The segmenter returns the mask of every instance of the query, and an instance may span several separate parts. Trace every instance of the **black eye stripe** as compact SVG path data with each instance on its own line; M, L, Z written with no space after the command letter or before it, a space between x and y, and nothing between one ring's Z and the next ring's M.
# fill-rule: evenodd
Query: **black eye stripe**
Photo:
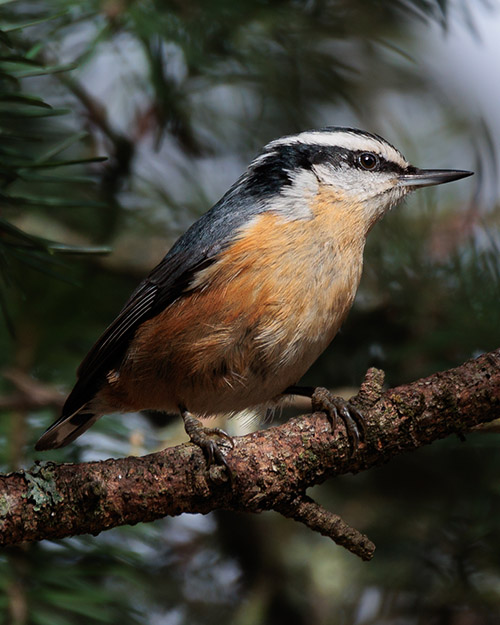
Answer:
M239 190L247 195L260 197L272 194L279 193L282 188L293 184L293 174L302 170L310 170L323 164L331 165L335 168L349 167L366 173L371 172L386 172L399 174L411 173L411 166L404 167L383 157L380 153L368 150L352 150L339 146L327 146L315 144L285 144L273 146L269 153L264 152L260 159L250 169L244 178L245 186ZM359 157L364 154L373 154L378 160L378 165L370 170L360 164Z
M367 150L349 150L345 148L338 147L332 148L319 148L311 149L314 147L310 145L311 151L311 164L332 163L333 165L345 163L354 168L364 171L391 172L400 174L407 173L407 168L388 160L378 153ZM369 155L373 155L378 161L377 165L370 170L360 164L359 160L362 155Z
M392 172L401 174L407 172L407 168L386 159L376 152L362 151L351 151L351 158L347 159L349 164L350 165L362 171ZM379 163L371 169L362 166L359 159L364 155L369 155L367 154L373 155Z

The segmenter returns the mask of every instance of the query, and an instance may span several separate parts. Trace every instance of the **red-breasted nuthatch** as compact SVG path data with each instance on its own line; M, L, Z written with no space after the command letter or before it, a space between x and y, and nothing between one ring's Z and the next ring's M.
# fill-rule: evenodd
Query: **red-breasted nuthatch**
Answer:
M453 170L421 170L409 164L399 151L379 136L351 128L329 127L277 139L267 144L244 173L215 206L194 223L136 289L111 325L105 330L79 367L77 383L65 403L62 415L40 438L35 449L44 450L69 444L104 414L149 409L182 413L188 435L212 457L225 461L211 434L215 431L203 428L193 415L206 416L265 406L291 393L307 395L341 419L352 433L361 417L345 402L295 385L336 335L353 302L360 280L366 236L374 224L394 205L413 189L462 179L472 172Z

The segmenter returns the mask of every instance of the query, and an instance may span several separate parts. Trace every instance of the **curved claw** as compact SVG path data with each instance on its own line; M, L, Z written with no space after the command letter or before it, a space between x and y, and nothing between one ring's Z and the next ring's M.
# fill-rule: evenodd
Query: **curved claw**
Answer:
M364 416L355 406L348 401L334 395L324 388L319 387L314 390L312 397L312 402L313 410L318 411L325 412L331 423L334 428L340 419L343 422L351 445L352 451L356 449L363 438L364 430Z
M229 434L219 427L209 428L204 427L205 433L208 435L214 435L219 436L227 441L228 441L230 448L233 449L234 447L234 442L233 437L229 435Z
M232 481L232 473L228 464L221 450L220 445L222 442L219 443L211 437L219 437L229 441L230 448L234 448L234 443L233 438L222 429L217 427L213 428L206 427L186 409L181 409L181 415L183 419L185 430L189 437L192 443L201 448L206 458L208 470L212 465L217 465L226 467L230 481Z
M199 446L205 454L207 461L207 467L209 468L214 465L224 465L229 471L229 466L217 443L208 437L211 435L210 428L206 428L202 435L208 438L195 442L191 437L191 441Z

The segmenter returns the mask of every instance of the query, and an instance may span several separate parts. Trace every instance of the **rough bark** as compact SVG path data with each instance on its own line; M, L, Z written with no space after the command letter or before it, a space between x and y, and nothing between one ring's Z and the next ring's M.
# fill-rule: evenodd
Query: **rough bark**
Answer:
M77 464L38 463L32 469L0 476L0 545L11 545L16 543L88 533L95 534L118 525L138 523L183 513L206 513L217 508L254 513L273 509L304 524L341 544L364 559L372 557L375 545L337 516L325 510L305 495L306 489L333 476L350 472L355 473L386 462L392 457L454 433L462 434L481 424L500 417L500 349L452 369L382 393L383 372L371 368L353 403L365 414L366 424L363 440L355 450L351 450L342 424L333 430L325 414L317 413L292 419L285 424L234 439L234 448L227 447L225 454L232 473L230 481L223 467L212 467L208 474L202 452L192 444L185 444L146 456Z

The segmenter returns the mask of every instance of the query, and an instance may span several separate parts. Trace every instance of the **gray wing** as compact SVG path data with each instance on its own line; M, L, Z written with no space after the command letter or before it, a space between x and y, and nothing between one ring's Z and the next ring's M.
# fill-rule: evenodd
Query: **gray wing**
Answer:
M234 240L234 234L250 217L263 211L265 206L257 206L250 194L244 194L244 175L214 207L193 224L188 230L174 245L163 259L141 283L131 296L116 318L104 332L90 350L78 369L78 380L73 390L67 399L62 412L63 419L77 411L94 397L104 382L106 374L112 369L118 367L132 340L138 327L147 320L153 318L185 293L197 272L214 262L224 248Z

